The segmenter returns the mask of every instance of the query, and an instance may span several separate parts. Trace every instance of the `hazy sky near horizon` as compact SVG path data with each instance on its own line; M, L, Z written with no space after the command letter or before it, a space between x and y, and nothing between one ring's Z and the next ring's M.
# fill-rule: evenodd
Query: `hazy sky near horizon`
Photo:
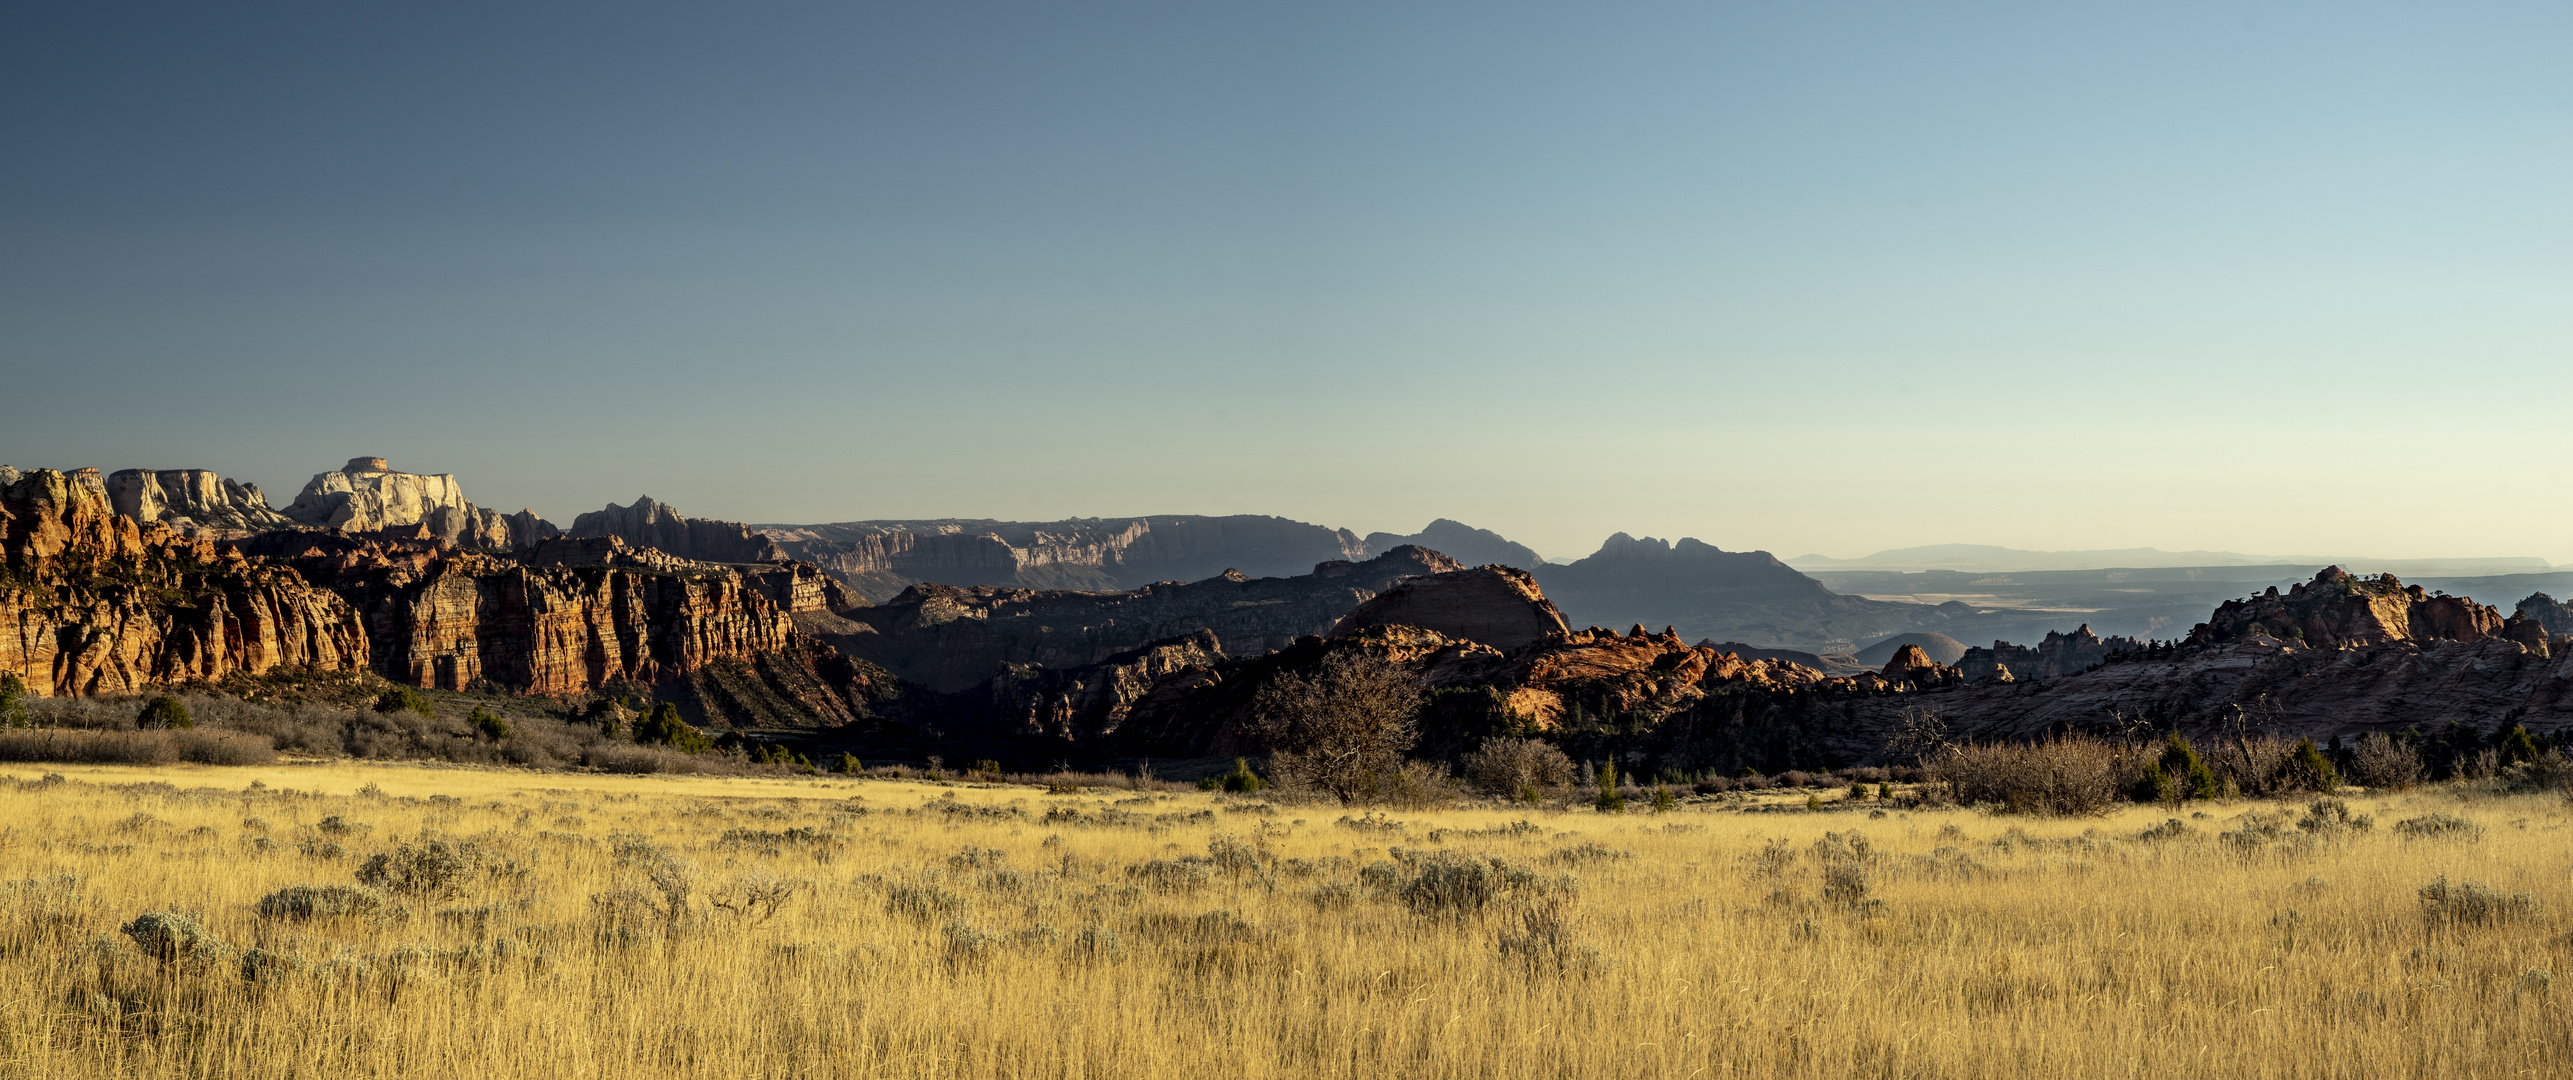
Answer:
M1452 516L1570 559L1616 530L1796 556L1947 542L2411 557L2532 555L2573 564L2573 6L2563 4L793 5L9 4L0 30L0 461L19 466L211 467L289 500L309 475L360 453L459 477L476 502L555 519L648 492L692 514L758 522L1248 512L1400 533Z

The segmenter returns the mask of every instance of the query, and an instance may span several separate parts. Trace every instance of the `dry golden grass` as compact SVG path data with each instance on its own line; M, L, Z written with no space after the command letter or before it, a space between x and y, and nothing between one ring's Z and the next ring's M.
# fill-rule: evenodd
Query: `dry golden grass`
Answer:
M1963 812L1746 814L1698 805L1662 816L1477 810L1391 815L1398 827L1348 828L1339 809L1125 793L703 778L574 776L361 764L111 769L1 769L0 1075L278 1077L1028 1076L1425 1077L2509 1076L2562 1074L2573 1056L2560 988L2573 842L2561 800L2429 793L2351 800L2373 830L2297 829L2300 807L2219 806L2172 839L2139 839L2163 814L2024 821ZM350 885L366 857L427 836L474 841L487 859L458 896L389 895L399 912L297 922L256 915L260 899L289 885ZM153 911L188 912L236 951L222 960L153 960L117 929ZM2438 811L2474 821L2481 835L2405 840L2391 825ZM2421 888L2444 876L2454 918L2426 919ZM653 908L683 879L692 890L675 923ZM793 889L773 918L751 909L783 882ZM241 954L255 947L273 965L248 980Z

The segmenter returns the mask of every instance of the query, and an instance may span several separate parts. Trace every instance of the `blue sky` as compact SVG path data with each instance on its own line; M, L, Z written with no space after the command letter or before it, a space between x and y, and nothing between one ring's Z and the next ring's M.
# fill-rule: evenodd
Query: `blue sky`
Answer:
M476 501L556 518L649 492L693 514L759 521L1261 512L1373 531L1455 516L1571 558L1619 529L1798 555L1947 542L2422 556L2573 555L2573 7L2549 5L1334 5L152 6L11 4L0 28L0 460L20 466L213 467L289 497L309 474L361 453L460 476Z

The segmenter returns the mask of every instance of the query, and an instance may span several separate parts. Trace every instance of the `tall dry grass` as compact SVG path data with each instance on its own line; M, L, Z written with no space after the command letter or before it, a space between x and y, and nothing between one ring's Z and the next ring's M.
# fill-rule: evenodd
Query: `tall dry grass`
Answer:
M2216 805L2178 820L2137 808L2077 819L1999 819L1963 811L1734 813L1739 803L1697 803L1667 815L1475 810L1363 815L1210 795L639 777L570 777L342 764L311 773L341 795L292 791L294 768L88 771L86 780L0 782L0 1075L15 1076L900 1077L1459 1077L2502 1076L2554 1074L2573 1058L2562 993L2573 842L2563 801L2427 789L2386 800Z

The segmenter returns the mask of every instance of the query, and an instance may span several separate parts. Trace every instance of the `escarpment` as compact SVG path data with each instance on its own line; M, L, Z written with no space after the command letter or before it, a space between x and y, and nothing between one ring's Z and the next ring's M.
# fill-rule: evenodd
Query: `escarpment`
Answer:
M0 669L18 673L39 694L95 694L285 670L372 671L392 681L425 687L579 697L619 684L651 684L693 696L710 717L771 724L838 725L871 715L872 704L899 695L897 679L840 654L799 627L796 620L851 603L838 584L810 565L780 563L743 567L696 563L615 540L556 541L516 554L478 550L438 540L320 529L266 530L217 545L114 511L104 482L41 469L0 491L0 540L7 557L0 591Z
M16 672L38 696L130 692L147 686L290 669L358 670L370 663L370 644L358 613L341 596L313 586L298 574L115 512L96 478L40 469L20 476L0 491L0 671Z

